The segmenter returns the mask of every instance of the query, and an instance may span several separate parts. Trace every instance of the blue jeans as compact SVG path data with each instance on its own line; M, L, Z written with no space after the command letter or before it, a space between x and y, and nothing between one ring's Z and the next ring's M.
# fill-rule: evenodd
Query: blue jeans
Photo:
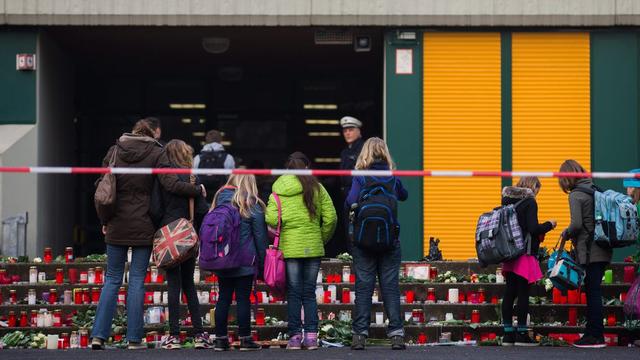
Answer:
M285 259L286 265L287 290L288 330L290 336L302 333L303 326L301 316L301 310L304 305L304 331L307 333L318 333L318 325L317 302L315 294L316 283L321 261L320 258L291 258Z
M599 339L603 338L604 329L603 320L603 305L602 298L601 283L607 263L605 262L597 262L595 263L591 263L585 266L586 274L584 281L584 287L586 292L587 302L587 310L586 312L587 322L585 330L585 335L590 335Z
M96 312L95 321L92 331L92 337L107 340L111 334L112 322L117 304L117 295L122 283L125 265L127 258L128 247L107 244L107 267L104 284ZM144 282L152 249L151 247L133 247L131 264L129 271L129 284L126 301L127 311L127 340L131 342L141 342L144 330L143 312L144 292Z
M368 336L371 319L372 297L377 276L379 281L384 308L389 322L387 333L387 337L398 336L404 336L403 323L400 304L399 273L401 258L401 250L399 244L395 249L386 254L378 255L366 252L357 247L351 247L356 278L355 289L356 296L355 301L355 314L352 327L354 334Z

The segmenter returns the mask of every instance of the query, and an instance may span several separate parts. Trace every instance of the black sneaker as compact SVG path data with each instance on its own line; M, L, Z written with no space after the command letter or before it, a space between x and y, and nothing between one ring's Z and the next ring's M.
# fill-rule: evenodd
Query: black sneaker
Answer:
M228 337L224 337L222 338L217 338L215 339L215 343L214 350L217 351L228 351L230 348Z
M392 350L404 350L407 348L406 347L403 336L396 335L391 337L391 346Z
M584 336L573 344L574 347L583 348L604 348L606 347L606 343L604 342L604 338L596 338L590 335L584 335Z
M517 346L530 347L539 346L539 343L534 340L530 338L527 332L517 332L514 345Z
M352 337L352 342L351 349L354 350L365 350L366 340L366 336L362 335L354 334Z
M99 338L94 337L92 340L91 345L91 349L94 350L103 350L105 349L104 344L104 340Z
M255 342L254 342L252 337L250 336L248 337L244 337L240 338L240 351L253 351L260 350L261 346Z
M516 341L516 336L514 331L509 331L511 332L505 332L505 333L502 340L502 346L507 346L505 347L513 346L515 346L514 345Z

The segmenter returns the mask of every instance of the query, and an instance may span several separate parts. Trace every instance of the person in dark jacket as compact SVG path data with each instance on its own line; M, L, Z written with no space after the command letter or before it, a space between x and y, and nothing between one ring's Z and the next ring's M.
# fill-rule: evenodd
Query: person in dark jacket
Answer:
M355 246L351 246L356 277L355 290L356 294L355 305L355 314L352 327L353 331L352 350L364 350L369 328L371 317L372 296L375 285L376 277L379 279L385 311L389 320L387 335L391 340L392 350L405 350L403 320L401 313L399 281L399 273L401 258L401 248L399 238L394 249L383 255L369 253ZM380 138L374 137L367 140L364 145L356 165L356 170L391 170L394 165L386 143ZM349 209L353 204L358 202L360 193L368 179L362 176L353 177L350 191L345 202L345 208ZM399 201L405 201L409 195L399 178L391 177L368 177L376 181L387 183L393 182L393 188L395 195Z
M228 330L228 315L233 293L235 292L237 305L236 309L239 329L240 350L259 350L260 346L252 340L250 324L251 315L250 306L250 295L255 278L263 278L264 261L267 245L267 230L265 220L265 204L259 197L255 175L231 175L226 184L215 194L213 207L229 203L238 209L242 219L239 234L241 242L253 252L256 260L254 266L223 270L215 272L219 280L219 289L220 293L215 313L216 329L215 351L225 351L229 349Z
M95 322L92 332L92 349L104 349L104 341L110 336L112 321L116 307L117 294L122 283L128 248L132 247L132 260L129 270L129 284L127 296L127 338L130 349L146 348L141 342L143 334L143 311L144 281L152 248L153 236L156 229L149 214L150 198L154 182L154 175L120 174L116 176L116 197L115 210L111 213L98 212L106 242L107 268L104 285L96 312ZM148 121L140 119L134 127L132 133L122 135L115 146L111 147L103 161L103 167L107 167L115 151L115 167L144 168L170 167L169 162L162 148L153 138L154 133ZM180 181L176 175L165 174L157 176L162 186L170 192L186 196L199 196L205 188Z
M204 331L196 288L194 282L194 272L196 264L196 257L194 256L172 268L166 269L168 286L169 328L170 335L161 344L163 349L181 349L180 336L180 290L185 295L194 328L194 348L199 349L211 348L212 344L209 340L209 334ZM163 210L162 216L158 228L162 227L182 218L191 219L190 208L190 198L171 193L162 187L158 203L154 202L153 206ZM164 147L172 168L185 168L189 169L192 167L193 149L182 140L171 140ZM200 194L194 198L194 214L193 224L195 229L199 229L199 225L208 210L205 198ZM195 183L195 175L190 176L181 174L177 176L182 182Z
M592 240L595 228L594 207L594 196L588 193L594 186L590 178L559 177L559 184L564 193L569 194L570 224L562 233L562 239L571 240L576 250L577 260L586 270L586 274L583 287L587 296L587 324L583 337L574 343L574 347L585 348L602 348L606 347L604 339L603 311L601 283L605 268L611 261L613 250L601 248ZM575 160L566 160L560 167L560 172L586 173L585 169Z
M505 187L502 192L502 205L516 205L516 213L523 236L527 242L527 252L516 259L503 263L503 270L505 274L506 282L502 305L502 314L505 335L502 342L502 346L538 346L536 342L529 337L527 329L527 318L529 306L529 292L530 284L534 283L543 277L537 256L541 241L546 233L555 228L558 223L554 220L550 220L542 224L538 224L538 207L535 197L541 189L541 183L537 177L522 177L516 185ZM516 297L519 299L517 309L518 323L517 332L513 325L513 305Z

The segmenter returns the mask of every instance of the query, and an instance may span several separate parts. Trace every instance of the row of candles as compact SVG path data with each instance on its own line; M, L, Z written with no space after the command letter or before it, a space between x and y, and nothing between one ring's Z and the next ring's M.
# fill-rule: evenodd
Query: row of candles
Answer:
M46 348L52 350L59 349L63 350L70 349L84 349L88 348L89 344L89 335L88 330L83 329L78 331L72 331L71 334L67 333L62 333L59 335L55 334L51 334L47 335L46 339Z

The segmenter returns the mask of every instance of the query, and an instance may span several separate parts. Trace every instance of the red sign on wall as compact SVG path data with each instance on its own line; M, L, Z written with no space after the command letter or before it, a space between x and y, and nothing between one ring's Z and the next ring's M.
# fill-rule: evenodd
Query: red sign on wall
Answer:
M34 54L17 54L16 57L16 69L20 71L31 71L36 70L36 55Z

